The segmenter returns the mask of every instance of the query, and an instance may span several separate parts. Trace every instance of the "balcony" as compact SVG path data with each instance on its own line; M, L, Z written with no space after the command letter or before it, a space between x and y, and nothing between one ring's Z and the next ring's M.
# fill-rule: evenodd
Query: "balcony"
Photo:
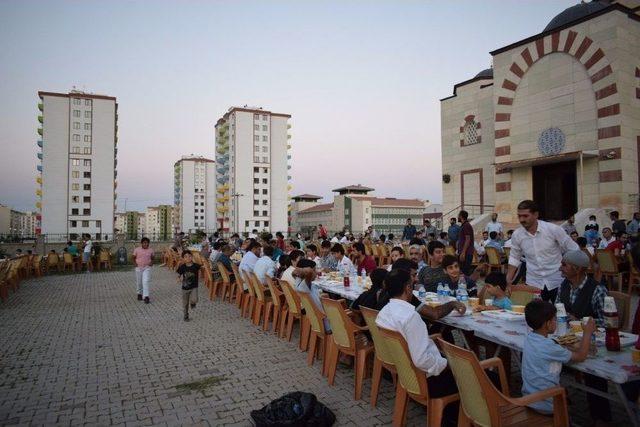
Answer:
M37 177L36 180L37 183L41 185L42 183L42 179L41 177Z
M289 151L292 147L292 145L291 144L287 144L287 148Z
M43 121L43 117L42 115L38 115L38 119L39 123L41 123L42 125Z
M287 190L290 190L288 191L292 190L292 185L290 184L287 185Z
M118 182L114 180L114 189L116 189L118 185Z
M38 202L35 203L35 205L37 209L41 209L42 207L42 203L38 201Z
M43 142L40 138L38 141L37 139L37 143L38 147L42 148L43 146Z
M41 137L43 134L43 130L40 126L37 130L38 133Z
M289 153L287 156L288 161L289 160L291 160L291 156Z
M39 111L43 111L43 104L44 103L40 102L38 104L38 109Z
M37 170L40 172L42 172L42 165L37 165Z
M288 174L287 178L289 181L293 178L289 175Z
M287 139L291 139L291 134L287 134Z
M292 125L291 124L287 124L287 129L291 129Z
M42 191L41 189L37 189L36 191L36 195L39 197L42 197Z
M43 155L42 152L38 152L37 155L38 159L41 160L43 159Z
M287 169L290 170L291 169L291 165L287 165Z

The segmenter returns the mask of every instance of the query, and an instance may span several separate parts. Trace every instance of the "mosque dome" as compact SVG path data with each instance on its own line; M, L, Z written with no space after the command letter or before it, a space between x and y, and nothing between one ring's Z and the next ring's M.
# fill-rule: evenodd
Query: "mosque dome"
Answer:
M609 6L609 2L601 0L594 0L590 2L583 2L570 7L566 9L554 17L545 28L543 32L546 32L557 28L599 11Z
M474 78L474 79L479 78L493 78L493 69L491 68L487 68L487 69L480 71Z

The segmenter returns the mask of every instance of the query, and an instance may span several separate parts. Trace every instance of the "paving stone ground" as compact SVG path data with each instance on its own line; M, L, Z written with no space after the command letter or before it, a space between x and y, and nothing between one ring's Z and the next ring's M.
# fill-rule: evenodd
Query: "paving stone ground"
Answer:
M337 415L337 425L389 425L392 417L394 392L391 382L383 381L378 407L374 409L369 405L370 381L366 379L362 401L353 400L353 371L345 366L339 368L334 386L330 387L320 373L319 362L309 368L306 363L306 354L297 349L297 330L291 343L255 327L247 320L240 318L236 306L206 299L204 286L200 287L200 301L189 323L183 322L180 304L180 289L175 280L175 274L162 267L153 267L151 305L136 301L132 271L49 276L23 281L19 291L0 306L0 425L112 425L251 425L249 413L287 392L299 390L313 393ZM203 392L175 388L180 385L212 378L217 377L220 381ZM409 407L408 426L425 425L425 410L412 402ZM585 412L586 404L581 394L573 396L572 418L580 420ZM621 417L618 425L627 424Z

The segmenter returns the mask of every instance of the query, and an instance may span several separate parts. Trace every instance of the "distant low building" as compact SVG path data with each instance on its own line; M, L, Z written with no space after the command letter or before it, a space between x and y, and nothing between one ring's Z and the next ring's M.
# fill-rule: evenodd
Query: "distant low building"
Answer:
M332 190L336 193L332 203L320 203L320 197L306 194L293 197L292 210L292 232L300 232L309 236L317 237L317 228L320 223L332 234L344 230L350 231L356 234L364 232L371 225L379 233L401 233L408 217L418 226L422 223L425 206L424 200L414 199L384 198L368 195L375 189L359 185L352 185Z
M168 205L160 205L153 207L147 207L145 214L146 234L151 240L169 240L173 238L174 234L173 224L174 220L174 210L172 206Z

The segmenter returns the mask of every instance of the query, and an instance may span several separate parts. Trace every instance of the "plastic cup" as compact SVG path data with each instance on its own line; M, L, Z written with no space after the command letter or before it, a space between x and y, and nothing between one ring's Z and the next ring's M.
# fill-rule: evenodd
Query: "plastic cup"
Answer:
M489 298L487 299L485 299L485 305L488 306L492 306L493 304L493 299Z
M468 297L470 307L473 308L477 307L479 304L479 298L475 297L470 297L469 299Z
M640 350L635 348L631 350L632 359L633 363L637 364L640 363Z
M525 307L524 305L512 305L512 311L515 312L520 313L524 313Z

